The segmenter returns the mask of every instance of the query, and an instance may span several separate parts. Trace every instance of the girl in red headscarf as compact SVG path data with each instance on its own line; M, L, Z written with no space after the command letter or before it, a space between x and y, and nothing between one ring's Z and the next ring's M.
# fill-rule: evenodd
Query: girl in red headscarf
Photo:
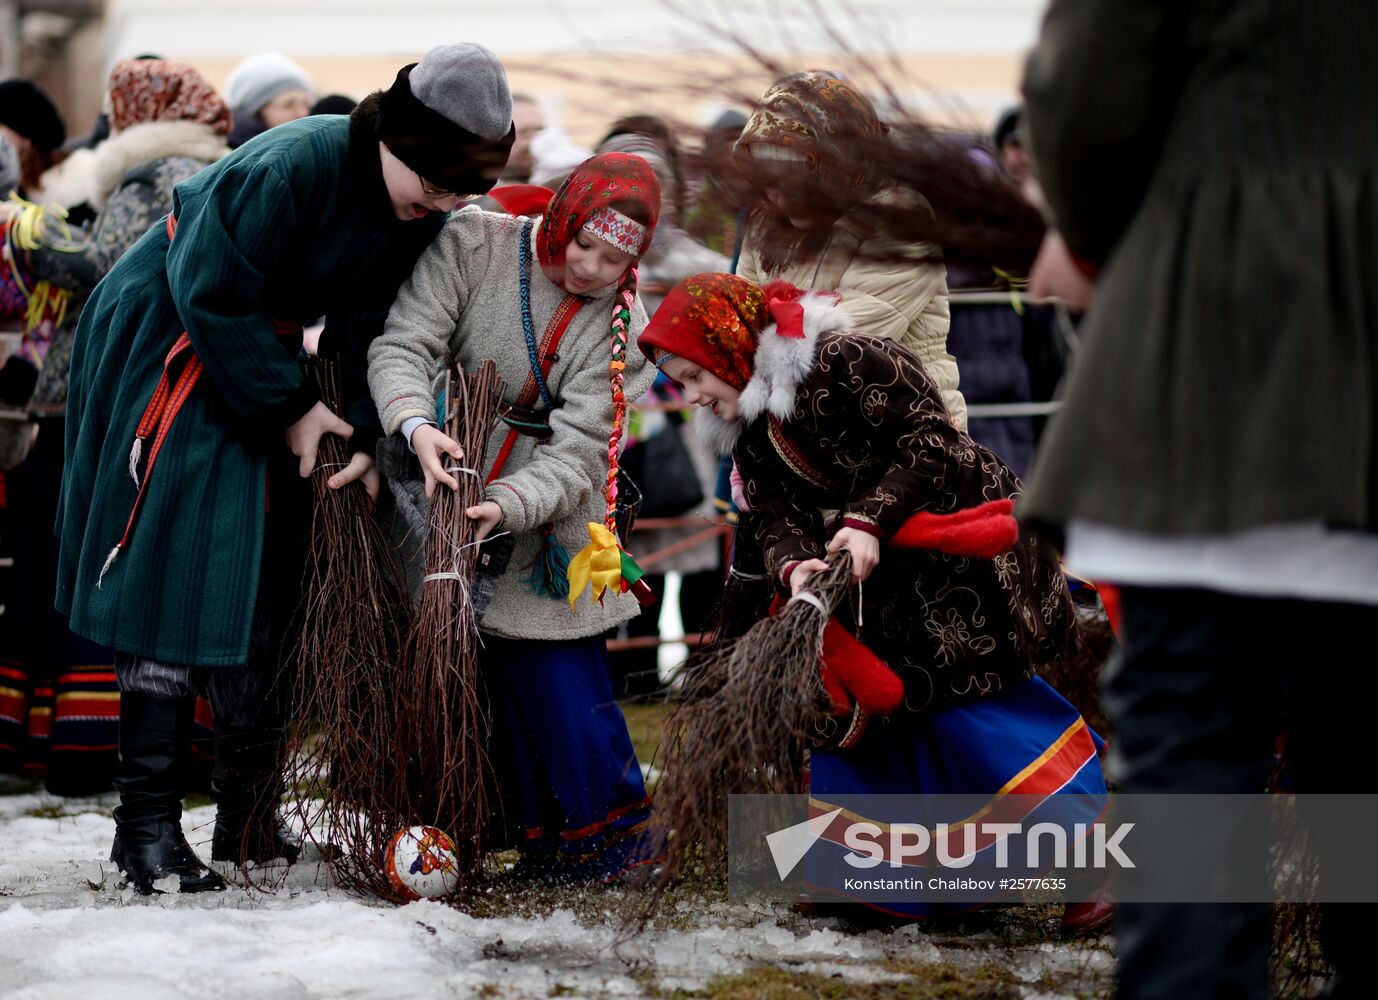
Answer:
M536 221L469 208L452 216L400 291L383 332L369 351L369 384L386 432L416 452L428 497L439 487L457 490L459 475L481 474L486 487L483 501L465 512L480 523L480 533L508 535L514 550L481 617L483 669L494 711L496 761L505 816L520 823L521 870L583 880L612 878L647 857L640 841L650 804L624 719L611 691L604 633L637 613L637 600L590 567L599 550L621 561L615 520L618 447L626 403L648 389L655 371L637 351L627 349L647 323L636 289L635 264L649 245L659 212L660 188L646 160L631 154L604 154L589 159L572 173ZM482 470L466 470L460 447L435 426L436 380L450 358L466 370L491 357L505 384L500 416ZM567 572L569 549L585 548ZM581 599L591 578L594 598Z
M1019 532L1010 510L1020 482L999 458L954 426L940 391L916 354L888 339L859 334L839 297L778 283L763 288L735 275L701 274L682 281L667 297L638 344L667 376L684 386L687 403L703 408L694 421L722 452L731 452L740 471L747 508L738 535L731 577L768 580L783 602L844 547L851 554L856 610L839 612L824 639L822 673L836 723L810 758L810 795L823 810L847 795L941 793L994 799L1018 791L1006 805L1042 801L1055 792L1083 793L1054 803L1058 821L1095 819L1077 811L1106 790L1098 756L1102 744L1073 707L1035 674L1035 668L1065 652L1074 615L1056 558L1033 535ZM1107 903L1069 907L1068 931L1084 932L1109 915ZM883 908L902 917L932 914L932 903L887 902ZM907 815L884 819L909 822L926 817Z

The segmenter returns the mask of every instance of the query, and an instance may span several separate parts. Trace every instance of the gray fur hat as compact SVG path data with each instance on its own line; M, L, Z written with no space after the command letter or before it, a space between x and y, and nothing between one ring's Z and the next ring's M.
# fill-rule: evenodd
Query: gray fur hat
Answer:
M489 142L503 139L512 127L512 101L505 69L493 52L479 45L468 42L434 47L411 70L409 80L411 94L423 104L461 128Z
M504 67L490 50L470 42L435 47L420 62L400 69L391 88L383 94L376 126L378 137L400 160L430 183L460 194L482 194L493 186L505 165L516 133L511 116L511 96Z

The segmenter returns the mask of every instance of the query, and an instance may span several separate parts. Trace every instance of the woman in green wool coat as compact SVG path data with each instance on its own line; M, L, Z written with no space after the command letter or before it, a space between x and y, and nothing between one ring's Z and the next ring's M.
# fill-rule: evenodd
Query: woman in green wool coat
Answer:
M114 648L121 695L119 793L112 859L136 888L148 893L157 879L175 875L181 892L222 887L221 879L190 849L181 832L181 759L189 733L196 690L205 686L224 736L214 859L294 857L297 849L272 810L254 809L256 798L277 785L277 731L262 715L283 624L300 574L290 563L303 544L292 515L302 507L320 436L331 432L350 438L355 456L329 483L335 489L362 477L377 491L371 455L379 430L364 380L363 351L382 325L396 290L459 199L486 191L501 173L513 138L508 85L503 67L487 49L467 44L438 47L400 72L390 90L367 97L350 117L316 116L271 130L177 188L172 213L142 237L94 292L79 323L70 384L57 603L77 633ZM344 358L347 423L324 406L296 361L303 325L325 315L325 340Z

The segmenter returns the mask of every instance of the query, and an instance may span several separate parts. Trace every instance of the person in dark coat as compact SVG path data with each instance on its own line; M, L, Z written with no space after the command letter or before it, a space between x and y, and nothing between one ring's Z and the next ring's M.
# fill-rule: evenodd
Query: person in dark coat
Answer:
M34 446L26 461L6 471L6 521L16 569L13 585L3 591L4 617L0 619L0 659L14 672L26 674L29 722L23 766L44 773L47 789L57 794L91 794L109 790L114 767L119 706L111 652L72 634L52 607L58 543L52 532L61 484L69 367L78 320L87 297L118 260L154 222L171 208L175 186L225 155L231 113L222 98L194 68L174 61L122 60L112 69L107 90L113 134L91 153L95 218L88 228L46 224L39 245L23 254L26 272L70 293L63 317L54 327L28 407L32 425L11 421L0 427L0 436L22 432Z
M1023 130L1023 108L1016 106L1002 112L992 132L991 142L999 159L1000 167L1017 183L1022 183L1027 179L1029 172L1028 154L1025 145Z
M1034 167L1069 253L1043 273L1097 276L1063 403L1036 456L1022 516L1062 531L1069 571L1120 585L1122 653L1107 668L1106 703L1119 746L1118 784L1122 792L1248 794L1265 789L1285 685L1290 767L1297 792L1373 793L1370 759L1375 680L1364 653L1378 627L1378 310L1371 292L1378 284L1378 134L1361 124L1378 120L1371 39L1378 36L1378 7L1365 3L1279 4L1258 0L1170 5L1117 0L1053 0L1023 82ZM1268 909L1262 905L1125 904L1119 912L1119 997L1268 997ZM1378 986L1371 950L1373 904L1323 905L1321 943L1336 972L1329 997L1373 997ZM1333 897L1347 875L1335 852L1366 865L1373 833L1315 825L1307 833L1319 854L1321 899ZM1221 871L1239 847L1230 830L1202 829L1192 842L1208 872Z
M66 138L66 125L57 107L46 92L30 80L17 78L0 82L0 133L17 151L21 172L18 188L21 195L38 187L43 173L57 162L57 155Z
M181 834L181 765L196 688L206 686L217 718L237 728L247 754L272 744L260 717L286 615L295 605L302 541L294 514L308 502L301 479L311 474L320 436L332 432L350 439L354 458L327 481L333 489L362 478L376 492L371 453L381 429L364 381L364 352L382 326L395 292L459 198L488 190L500 174L513 138L505 70L490 51L466 44L439 47L400 71L390 89L368 96L349 118L324 116L288 123L175 188L173 206L113 268L88 301L78 329L68 399L66 474L58 521L61 542L56 603L78 634L112 647L122 696L113 860L140 892L173 875L183 892L221 887L222 881L192 851ZM305 323L326 316L324 339L344 359L345 419L327 409L296 361ZM271 821L245 835L246 849L270 858L284 849ZM246 762L259 775L274 768Z

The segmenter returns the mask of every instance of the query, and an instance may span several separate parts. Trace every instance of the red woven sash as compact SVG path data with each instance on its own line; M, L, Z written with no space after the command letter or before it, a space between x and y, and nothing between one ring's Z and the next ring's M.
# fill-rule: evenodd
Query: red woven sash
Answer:
M137 494L121 538L108 555L98 577L98 588L105 574L129 541L159 454L178 414L204 372L204 365L196 355L188 334L184 330L173 344L165 358L161 377L137 427L129 461L129 471L137 486ZM279 336L300 335L303 325L289 321L272 320L274 331ZM152 441L141 481L138 473L144 442L151 437ZM166 224L169 241L174 238L177 227L176 217L168 214ZM171 373L178 360L185 360L185 365L174 380Z
M583 304L583 300L576 296L567 294L555 311L544 332L539 350L542 378L548 377L554 363L558 358L557 349L570 323ZM509 457L519 433L514 427L508 431L492 468L485 481L485 485L492 483L499 477ZM515 405L521 408L529 408L534 405L539 391L534 374L529 373Z

